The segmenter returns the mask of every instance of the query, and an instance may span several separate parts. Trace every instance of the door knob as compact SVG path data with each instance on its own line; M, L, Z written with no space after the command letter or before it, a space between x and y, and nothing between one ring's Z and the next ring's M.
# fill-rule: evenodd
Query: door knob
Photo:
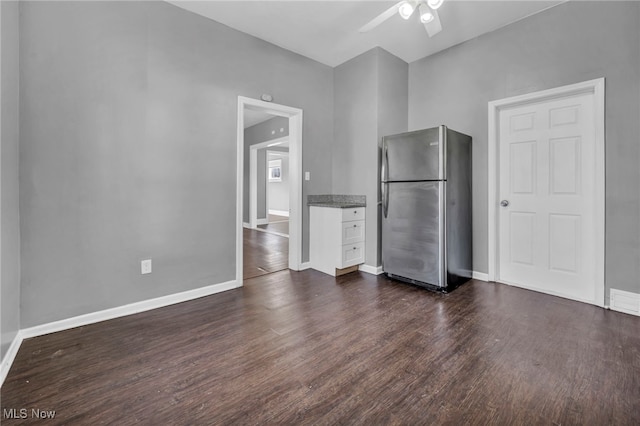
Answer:
M503 207L507 207L509 205L509 201L507 200L502 200L500 203L501 206Z

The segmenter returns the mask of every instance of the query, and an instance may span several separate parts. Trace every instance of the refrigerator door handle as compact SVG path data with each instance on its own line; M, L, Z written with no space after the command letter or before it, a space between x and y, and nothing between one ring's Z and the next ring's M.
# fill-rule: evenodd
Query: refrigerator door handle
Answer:
M387 147L385 143L383 146L383 155L381 169L381 186L382 206L384 218L387 218L388 210L388 194L386 186L388 186L386 182L388 177L388 158Z
M382 182L381 186L382 196L382 206L384 218L387 218L388 212L388 196L386 188L387 183Z
M388 154L387 145L383 144L382 160L381 169L381 181L383 182L387 182L388 178Z

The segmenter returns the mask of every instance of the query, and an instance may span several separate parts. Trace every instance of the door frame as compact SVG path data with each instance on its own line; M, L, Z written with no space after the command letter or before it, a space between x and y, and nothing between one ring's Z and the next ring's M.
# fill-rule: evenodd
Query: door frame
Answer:
M301 269L302 249L302 134L303 110L301 109L263 101L242 96L238 96L237 123L237 149L236 224L236 279L239 287L243 285L243 192L244 178L243 174L244 168L244 108L259 110L272 115L287 117L289 121L289 140L290 212L289 245L289 269L297 271Z
M251 145L250 147L250 166L249 181L250 185L249 208L249 227L253 229L257 228L259 218L257 216L257 196L258 192L257 183L257 151L260 149L267 148L275 143L281 143L289 140L289 136L285 136L283 137ZM268 220L268 188L265 196L266 198L267 212L266 212Z
M498 220L499 170L499 113L503 109L583 94L592 94L594 98L595 122L595 159L596 199L595 214L596 226L595 271L596 296L593 303L599 306L605 307L605 279L604 275L605 263L605 78L599 78L583 82L488 102L488 258L488 281L500 281L498 236L499 228Z

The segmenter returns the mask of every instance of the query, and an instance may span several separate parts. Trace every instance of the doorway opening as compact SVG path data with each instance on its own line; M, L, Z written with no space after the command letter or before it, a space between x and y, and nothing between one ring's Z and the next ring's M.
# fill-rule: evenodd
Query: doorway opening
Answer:
M288 140L277 146L270 144L266 151L266 158L267 180L265 195L266 223L258 225L258 230L287 238L289 238L289 161Z
M288 268L289 240L289 182L290 178L289 167L288 119L253 111L245 111L245 145L249 146L249 164L245 161L245 176L248 168L249 186L245 182L243 199L248 203L244 206L243 254L243 272L244 280L283 270ZM268 140L257 143L252 143L265 138ZM279 134L287 135L273 140ZM246 223L247 210L249 215Z
M244 223L244 227L289 238L290 197L289 142L288 136L277 138L249 145L249 198L245 195L244 200L248 202L244 207L245 215L248 209L248 222ZM274 127L288 134L288 123L281 120L271 118L245 129L245 143L250 144L255 135L267 132ZM247 183L243 186L246 192Z
M285 269L300 270L302 217L301 211L302 201L301 169L302 157L302 110L290 107L243 97L238 97L237 158L237 218L236 275L239 284L245 279Z

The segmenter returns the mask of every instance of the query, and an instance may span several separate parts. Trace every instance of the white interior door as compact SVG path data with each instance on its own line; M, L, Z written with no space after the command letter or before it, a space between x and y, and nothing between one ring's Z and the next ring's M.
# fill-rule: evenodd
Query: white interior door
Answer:
M596 274L597 245L596 158L595 93L583 93L571 96L501 109L498 118L498 202L498 280L510 284L586 302L600 304Z

